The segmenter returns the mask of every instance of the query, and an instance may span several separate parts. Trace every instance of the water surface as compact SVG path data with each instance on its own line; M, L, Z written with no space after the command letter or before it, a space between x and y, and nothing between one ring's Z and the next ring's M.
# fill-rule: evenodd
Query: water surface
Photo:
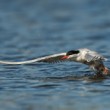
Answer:
M0 60L17 61L21 61L51 54L68 51L72 49L85 48L93 49L97 51L109 59L110 59L110 44L109 46L110 38L110 0L103 1L105 0L55 0L0 0ZM82 108L85 110L110 110L110 78L104 78L94 79L86 74L93 74L88 68L87 66L81 64L68 62L66 63L53 64L39 63L27 65L0 65L0 108L3 110L74 110L82 110ZM110 60L104 63L108 67L110 67Z

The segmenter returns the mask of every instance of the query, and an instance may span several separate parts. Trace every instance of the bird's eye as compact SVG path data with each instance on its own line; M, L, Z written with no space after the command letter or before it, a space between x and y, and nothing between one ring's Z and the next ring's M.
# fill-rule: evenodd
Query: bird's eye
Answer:
M70 50L72 51L68 51L67 54L67 55L78 54L79 52L79 50Z

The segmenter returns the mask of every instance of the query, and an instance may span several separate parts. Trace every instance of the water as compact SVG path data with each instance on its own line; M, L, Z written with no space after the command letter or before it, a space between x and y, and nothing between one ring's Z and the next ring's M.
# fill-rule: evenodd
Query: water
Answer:
M110 59L110 45L109 46L110 38L110 1L108 0L58 0L0 0L0 59L2 60L17 61L21 61L34 58L45 55L68 51L72 49L85 48L85 47L97 51L109 59ZM109 110L110 106L110 78L105 78L95 79L88 76L85 74L92 74L88 67L84 65L76 63L68 63L51 64L41 63L26 65L16 65L12 66L8 65L0 65L0 109L3 110L83 110ZM108 68L110 64L110 60L104 63Z

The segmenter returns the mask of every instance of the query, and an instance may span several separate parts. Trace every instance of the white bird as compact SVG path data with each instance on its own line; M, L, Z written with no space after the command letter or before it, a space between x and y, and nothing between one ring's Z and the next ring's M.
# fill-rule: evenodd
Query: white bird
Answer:
M93 70L97 73L100 73L106 75L110 73L109 69L103 65L105 64L102 62L107 59L103 57L103 56L96 52L85 48L82 49L74 50L73 50L63 53L56 54L43 57L34 59L32 60L23 61L19 62L14 62L4 61L0 61L1 64L10 64L14 65L21 64L28 64L36 62L42 62L53 63L63 61L73 61L82 63L87 65Z

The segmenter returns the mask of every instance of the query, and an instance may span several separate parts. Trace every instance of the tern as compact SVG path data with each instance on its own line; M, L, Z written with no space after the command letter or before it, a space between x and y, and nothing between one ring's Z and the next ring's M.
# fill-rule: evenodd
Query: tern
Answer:
M77 62L88 65L91 69L97 73L102 73L100 74L106 75L110 74L110 72L108 68L106 67L105 66L103 62L103 61L107 60L107 59L98 53L89 49L85 48L81 48L83 49L72 50L67 52L56 54L51 55L39 58L38 58L31 60L24 61L18 62L2 61L0 61L1 64L10 64L14 65L23 64L28 64L37 62L41 62L54 63L62 61L70 61Z

